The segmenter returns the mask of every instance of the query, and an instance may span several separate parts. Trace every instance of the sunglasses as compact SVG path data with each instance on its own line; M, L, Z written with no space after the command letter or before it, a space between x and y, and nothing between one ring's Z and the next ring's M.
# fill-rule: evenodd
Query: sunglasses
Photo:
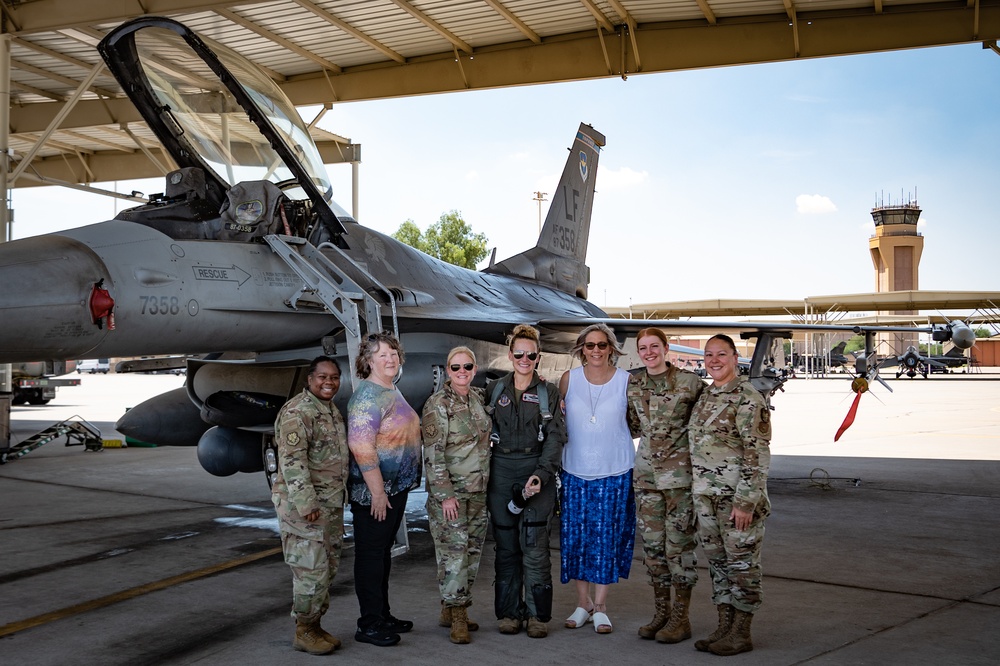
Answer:
M476 364L469 362L471 363L466 363L461 365L459 364L451 364L450 368L452 372L457 372L463 368L467 371L472 371Z
M609 342L586 342L583 346L588 350L593 350L595 347L602 351L606 350L609 346Z
M518 360L522 358L526 355L529 361L534 361L538 358L539 354L538 352L526 352L521 350L512 352L513 358Z

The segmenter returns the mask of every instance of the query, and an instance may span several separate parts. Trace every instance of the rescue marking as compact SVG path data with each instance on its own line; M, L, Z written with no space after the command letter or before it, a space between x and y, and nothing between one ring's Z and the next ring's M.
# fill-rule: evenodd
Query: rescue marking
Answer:
M234 265L228 266L198 265L192 266L195 279L203 281L230 281L237 282L238 286L242 286L252 275L246 271Z

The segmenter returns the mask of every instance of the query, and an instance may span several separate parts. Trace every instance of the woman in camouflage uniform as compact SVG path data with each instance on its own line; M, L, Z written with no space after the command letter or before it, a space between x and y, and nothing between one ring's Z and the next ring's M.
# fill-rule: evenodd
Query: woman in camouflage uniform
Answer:
M293 601L292 614L297 624L293 645L294 649L314 654L328 654L342 643L321 628L320 619L329 607L329 585L337 573L343 540L343 512L348 464L348 450L343 417L332 401L340 387L341 371L335 360L322 355L311 362L307 378L307 387L284 405L276 418L275 429L278 468L272 490L272 498L279 522L284 558L293 573Z
M483 389L470 387L477 369L474 353L468 347L456 347L449 352L446 365L448 379L443 388L431 396L424 405L422 422L426 476L428 518L436 553L439 585L442 602L441 625L451 627L450 641L457 644L470 643L469 631L479 628L477 624L468 620L467 609L471 604L471 590L478 572L482 549L487 530L486 492L488 485L491 421L484 408Z
M761 577L760 556L766 517L771 513L766 484L770 460L769 443L771 432L769 407L764 396L738 373L738 354L732 339L724 335L715 335L705 345L705 366L714 383L703 391L692 412L689 424L694 503L698 521L698 535L709 563L713 587L713 601L718 610L719 626L708 638L695 642L696 649L720 655L732 655L753 650L750 630L753 614L761 605Z
M665 357L670 348L665 334L655 327L639 330L636 340L638 354L646 369L630 375L627 388L629 428L633 437L641 437L633 472L639 530L643 543L644 559L654 591L655 614L653 620L638 629L640 637L666 643L676 643L692 637L688 615L692 588L697 581L695 547L697 543L696 526L691 488L691 463L686 429L693 405L706 385L696 374L668 363ZM671 606L671 588L674 588L674 601Z

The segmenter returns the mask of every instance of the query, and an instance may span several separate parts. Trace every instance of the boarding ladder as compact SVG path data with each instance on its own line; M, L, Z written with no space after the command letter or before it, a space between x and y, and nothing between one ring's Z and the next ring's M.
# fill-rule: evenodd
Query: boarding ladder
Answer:
M86 451L99 451L103 449L103 440L100 430L79 416L73 416L71 418L52 425L0 453L0 465L23 457L34 450L62 436L66 436L66 446L83 445Z
M352 260L343 250L331 243L324 243L318 248L302 238L284 235L268 235L263 238L268 244L305 283L286 303L295 310L299 301L308 295L318 298L330 312L336 316L344 328L348 352L352 388L356 389L359 380L354 371L362 336L360 315L363 311L365 331L369 334L383 331L380 305L371 295L371 291L383 292L391 309L392 332L398 339L398 326L395 299L390 291L361 266ZM395 536L391 553L393 557L406 553L409 547L405 515ZM364 289L339 266L320 250L328 250L345 266L351 267L364 281L369 289Z
M303 285L286 303L294 309L298 309L299 301L308 296L319 299L329 312L335 315L344 328L350 369L355 367L362 336L383 331L381 307L369 292L377 290L384 293L391 310L392 327L391 332L398 337L398 327L395 300L391 292L339 248L330 243L321 244L322 249L332 252L344 266L350 266L366 283L364 288L318 248L303 238L284 235L268 235L263 238L275 253L302 279ZM351 370L352 386L356 387L358 380Z

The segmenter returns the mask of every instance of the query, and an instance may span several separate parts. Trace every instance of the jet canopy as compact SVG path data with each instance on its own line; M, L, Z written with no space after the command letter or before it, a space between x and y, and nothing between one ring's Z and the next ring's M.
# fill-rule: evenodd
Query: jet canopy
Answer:
M208 45L185 26L169 19L148 16L125 24L108 34L98 47L107 65L179 167L201 167L209 183L224 192L241 181L269 181L280 186L291 199L311 198L331 228L343 229L336 216L350 216L332 201L332 187L317 148L299 114L278 86L263 71L239 54L219 44Z

